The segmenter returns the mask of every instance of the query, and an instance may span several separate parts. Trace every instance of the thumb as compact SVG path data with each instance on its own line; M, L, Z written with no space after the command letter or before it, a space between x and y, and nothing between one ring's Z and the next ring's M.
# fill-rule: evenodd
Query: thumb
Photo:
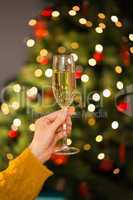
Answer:
M65 110L61 110L58 114L55 120L52 124L52 129L53 127L54 131L56 131L58 127L62 125L65 121L67 116L67 111Z

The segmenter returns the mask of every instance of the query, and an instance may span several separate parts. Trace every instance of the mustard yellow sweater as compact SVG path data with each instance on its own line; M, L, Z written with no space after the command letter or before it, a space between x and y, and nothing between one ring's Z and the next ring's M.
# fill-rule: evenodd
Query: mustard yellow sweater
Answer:
M0 173L0 200L34 200L37 196L43 184L47 178L53 174L47 167L42 165L40 161L33 155L31 151L27 148L22 154L15 159L11 161L8 168Z

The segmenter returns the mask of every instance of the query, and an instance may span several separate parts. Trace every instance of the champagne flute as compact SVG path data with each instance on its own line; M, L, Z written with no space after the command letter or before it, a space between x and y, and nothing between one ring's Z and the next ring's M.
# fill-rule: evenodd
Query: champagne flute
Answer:
M68 108L71 104L73 101L74 92L76 88L75 69L75 64L72 55L56 55L54 56L53 57L53 70L52 83L52 87L55 99L59 106L63 109L68 109ZM65 134L63 141L63 145L57 149L55 153L58 154L70 155L78 153L80 151L79 149L75 147L71 147L67 145L67 126L65 122L63 125L63 130Z

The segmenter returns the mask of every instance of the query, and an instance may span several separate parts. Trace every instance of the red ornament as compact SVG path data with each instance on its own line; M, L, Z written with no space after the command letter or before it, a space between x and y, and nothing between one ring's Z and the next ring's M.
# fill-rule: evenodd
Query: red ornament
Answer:
M103 61L104 57L103 53L96 52L93 54L93 58L98 62L99 62Z
M117 110L121 112L123 112L127 110L128 110L129 106L127 102L120 102L117 106Z
M99 170L103 172L107 172L105 173L110 172L113 170L114 165L114 161L113 160L105 159L100 162Z
M48 34L48 32L46 24L45 25L43 21L38 21L34 28L34 34L37 39L41 39L47 36Z
M120 163L123 164L126 162L126 148L125 144L120 144L119 149L119 155Z
M85 182L81 182L83 183L80 183L79 187L79 191L80 195L82 198L89 197L91 193L90 194L90 189L87 183Z
M129 66L130 64L130 55L129 50L127 46L123 46L125 47L122 47L120 54L122 60L125 66Z
M83 73L79 70L78 69L75 73L75 77L76 79L80 79L82 74Z
M51 17L52 13L52 11L53 11L51 7L49 7L45 8L43 11L42 9L41 15L45 17Z
M58 164L58 166L67 164L68 160L68 156L64 155L52 155L51 159L57 166Z
M16 138L18 136L18 132L14 130L10 130L8 133L8 137L11 138Z
M38 60L39 63L42 64L47 65L49 62L48 58L43 56L41 56Z

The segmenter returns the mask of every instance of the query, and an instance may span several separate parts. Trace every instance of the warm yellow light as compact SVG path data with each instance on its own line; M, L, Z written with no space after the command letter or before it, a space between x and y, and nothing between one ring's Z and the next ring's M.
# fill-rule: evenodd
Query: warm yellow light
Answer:
M48 53L47 49L41 49L40 54L42 56L47 56L48 54Z
M13 154L9 153L7 153L6 156L8 160L12 160L14 158Z
M93 100L97 102L100 100L100 95L98 93L94 93L92 97Z
M13 120L13 125L17 127L21 126L21 120L17 118Z
M35 77L41 77L43 75L43 71L40 69L36 69L34 73Z
M30 19L28 23L29 26L35 26L37 22L37 20L35 19Z
M45 75L46 77L51 78L53 73L52 69L48 68L47 70L46 68Z
M111 21L116 23L117 21L118 23L118 17L116 16L111 16Z
M85 27L89 27L89 28L93 26L93 23L92 22L88 20L85 25L87 26Z
M85 23L86 25L87 21L85 18L80 18L79 21L79 23L84 25Z
M77 12L78 11L80 10L80 7L76 5L77 6L73 6L72 9Z
M38 92L38 89L35 87L30 88L27 92L27 96L30 97L36 96Z
M114 24L119 28L120 28L124 25L121 24L123 23L119 21Z
M118 174L120 173L120 169L118 168L117 168L113 170L113 174L117 175Z
M78 55L75 53L71 53L71 55L72 55L75 62L78 60Z
M103 50L103 46L101 44L97 44L95 47L95 51L99 52L100 54Z
M100 28L105 29L106 27L107 26L103 23L99 23L99 27L102 27Z
M96 138L96 142L102 142L103 140L103 136L101 135L97 135Z
M103 29L101 27L97 27L96 26L95 31L100 34L103 33Z
M59 17L60 13L59 11L53 11L52 13L52 17L56 17L54 18Z
M111 91L109 89L105 89L103 92L103 96L107 98L111 96Z
M123 73L122 72L122 67L120 66L116 66L115 68L115 72L119 74Z
M17 131L18 129L18 127L13 124L11 125L11 129Z
M65 53L66 52L66 48L62 46L61 45L58 49L58 52L61 53Z
M133 41L133 34L129 34L129 40L132 41Z
M83 74L81 77L81 81L87 83L89 80L89 76L87 74Z
M31 39L28 39L26 43L27 47L33 47L35 44L35 40Z
M83 144L83 148L85 151L89 151L91 149L91 145L89 144L85 144L84 146Z
M19 93L21 91L21 87L20 84L15 84L13 87L14 92Z
M29 130L33 132L35 131L35 124L33 123L29 125Z
M11 106L14 110L15 110L19 109L20 105L19 106L19 102L16 102L16 101L12 103Z
M71 10L68 12L70 16L75 16L77 14L75 10Z
M105 154L103 153L99 153L97 157L100 161L101 160L105 158Z
M88 61L89 65L91 66L95 66L96 64L96 60L94 58L90 58Z
M116 83L116 87L120 90L123 89L123 85L124 87L123 82L119 81Z
M94 112L95 110L95 105L93 104L89 104L88 107L88 111L90 112Z
M130 47L130 51L133 55L133 47Z
M67 145L71 145L72 144L72 140L69 138L67 138Z
M98 17L101 19L105 19L105 17L106 17L104 13L98 13Z
M88 120L88 124L91 126L94 126L96 123L96 119L94 117L90 117Z
M113 121L111 125L112 129L116 129L120 126L119 125L118 121Z
M2 103L1 108L1 112L2 110L3 114L8 115L10 111L9 112L9 108L8 104L4 103Z
M71 48L76 49L80 48L79 47L79 44L76 42L72 42L71 44Z

